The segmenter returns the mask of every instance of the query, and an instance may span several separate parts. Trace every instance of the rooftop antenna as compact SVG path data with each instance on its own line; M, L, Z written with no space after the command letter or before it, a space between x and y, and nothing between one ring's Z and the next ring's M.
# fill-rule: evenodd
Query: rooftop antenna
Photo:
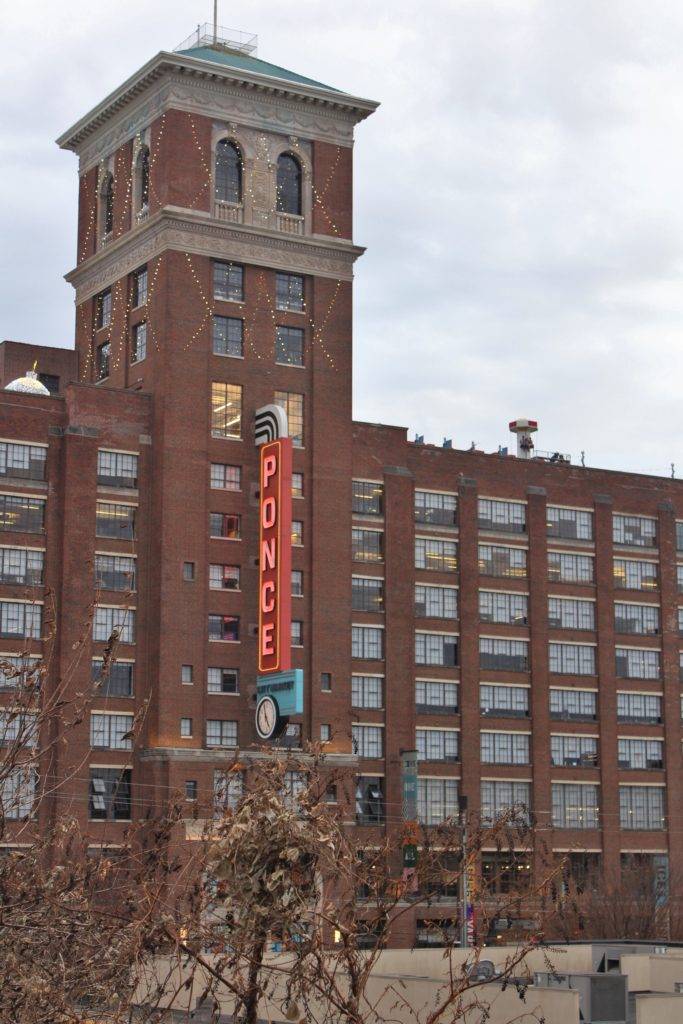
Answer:
M217 43L218 35L218 0L214 0L213 11L213 37L214 45L218 44Z

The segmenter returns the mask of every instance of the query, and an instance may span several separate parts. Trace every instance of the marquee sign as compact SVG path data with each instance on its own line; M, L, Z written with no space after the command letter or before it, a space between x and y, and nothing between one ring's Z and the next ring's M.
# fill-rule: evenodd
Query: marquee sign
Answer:
M292 441L289 437L277 437L260 445L260 488L259 591L258 670L261 674L290 670L291 662L291 511ZM259 433L259 426L270 406L256 412L256 438L272 435L276 430ZM275 426L271 418L270 425Z

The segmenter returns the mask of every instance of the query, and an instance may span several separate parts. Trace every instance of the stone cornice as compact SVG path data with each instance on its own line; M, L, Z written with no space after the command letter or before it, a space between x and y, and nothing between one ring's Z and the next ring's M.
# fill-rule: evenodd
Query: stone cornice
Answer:
M233 759L248 762L274 759L289 760L305 763L313 763L313 756L300 749L274 746L267 750L252 748L237 750L233 748L216 748L210 749L163 747L141 749L138 754L140 761L194 761L207 762L224 766L232 763ZM336 753L325 753L323 764L336 769L347 767L357 768L360 760L356 754Z
M80 153L82 171L132 136L167 107L178 107L218 117L237 119L256 127L299 134L345 145L351 145L353 125L377 109L376 102L337 92L162 51L56 140L59 146Z
M76 303L80 304L145 263L170 250L246 263L339 280L352 280L354 262L365 250L349 242L320 236L303 237L247 226L216 221L206 213L172 207L166 207L138 226L125 233L104 249L97 252L64 277L76 290Z

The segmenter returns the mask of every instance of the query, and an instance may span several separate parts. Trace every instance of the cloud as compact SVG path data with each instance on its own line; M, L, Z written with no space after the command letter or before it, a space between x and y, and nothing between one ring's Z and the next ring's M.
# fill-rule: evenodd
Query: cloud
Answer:
M540 420L539 447L587 455L588 464L668 474L670 461L683 466L679 388L683 366L683 214L681 208L683 66L680 61L683 7L667 0L424 0L419 9L405 0L348 0L344 5L302 0L293 11L270 0L252 0L244 28L259 33L261 56L354 93L382 100L380 110L358 128L355 155L356 239L369 250L356 266L354 409L357 418L402 424L436 441L451 435L459 447L476 440L488 450L508 442L507 421L526 414ZM64 0L59 4L34 4L41 33L29 32L19 8L6 12L0 166L4 187L0 204L2 335L65 345L73 335L73 299L62 277L75 260L76 159L58 151L51 140L158 50L172 48L192 30L182 0L121 1L111 6Z

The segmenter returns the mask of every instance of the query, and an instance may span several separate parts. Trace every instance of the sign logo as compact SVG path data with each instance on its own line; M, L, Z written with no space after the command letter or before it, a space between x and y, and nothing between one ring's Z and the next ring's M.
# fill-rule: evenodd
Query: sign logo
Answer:
M292 443L290 438L282 437L261 446L260 451L260 532L259 555L259 641L258 668L259 673L286 671L291 667L291 489Z

